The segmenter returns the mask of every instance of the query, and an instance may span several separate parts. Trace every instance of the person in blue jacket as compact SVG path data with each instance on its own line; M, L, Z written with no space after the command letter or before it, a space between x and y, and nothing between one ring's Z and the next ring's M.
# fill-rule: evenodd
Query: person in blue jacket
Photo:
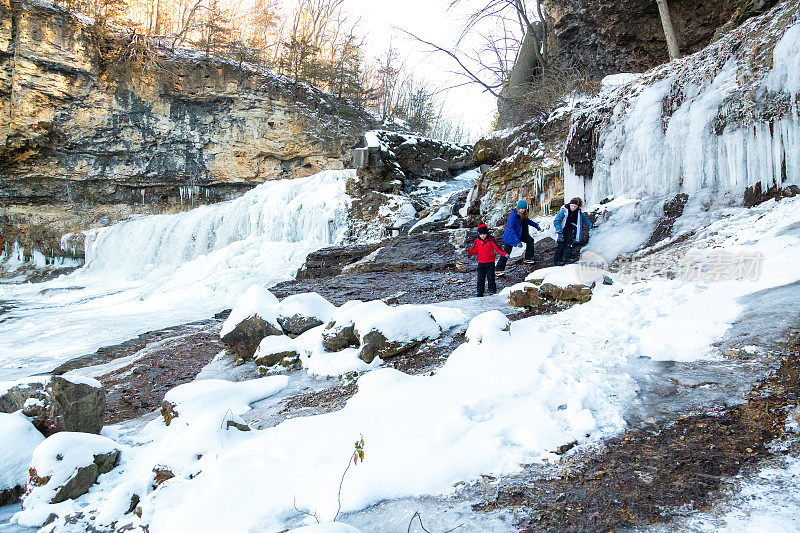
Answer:
M528 203L524 200L520 200L517 204L516 208L509 213L508 219L502 239L504 251L507 255L500 258L497 263L496 272L497 277L503 276L508 258L514 246L521 247L525 242L526 246L524 258L525 263L532 264L535 262L534 253L534 239L529 233L528 227L532 226L541 232L541 227L535 222L528 218Z
M583 227L586 226L587 230L591 226L591 222L581 210L582 204L582 200L576 197L571 200L559 210L554 220L554 227L557 233L558 237L557 245L554 258L554 265L559 266L576 261L570 258L574 242L581 242Z

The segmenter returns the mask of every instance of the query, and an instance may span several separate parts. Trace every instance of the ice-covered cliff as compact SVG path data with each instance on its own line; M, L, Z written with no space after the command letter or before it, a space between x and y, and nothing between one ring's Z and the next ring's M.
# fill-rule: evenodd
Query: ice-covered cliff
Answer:
M618 75L606 79L599 95L581 104L573 114L571 129L565 152L565 196L580 196L594 203L613 196L664 196L680 192L692 193L706 187L741 198L745 193L756 196L770 190L800 184L800 12L800 3L783 2L766 14L752 19L696 54L666 64L639 75Z

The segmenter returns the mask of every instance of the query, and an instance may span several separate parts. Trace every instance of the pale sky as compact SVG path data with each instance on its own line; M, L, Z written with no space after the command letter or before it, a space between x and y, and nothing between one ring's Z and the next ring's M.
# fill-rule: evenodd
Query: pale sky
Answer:
M443 88L461 83L465 80L449 72L458 69L453 60L442 53L431 54L426 51L426 46L412 39L392 27L400 27L422 38L443 46L451 46L456 40L463 24L464 8L459 14L447 10L449 0L345 0L343 7L351 19L360 18L359 33L366 36L367 54L378 57L388 49L390 41L405 59L406 66L416 77L428 80L432 85ZM484 92L477 84L450 90L440 96L446 99L446 113L455 117L460 116L464 125L475 138L488 130L496 109L496 100L491 94Z

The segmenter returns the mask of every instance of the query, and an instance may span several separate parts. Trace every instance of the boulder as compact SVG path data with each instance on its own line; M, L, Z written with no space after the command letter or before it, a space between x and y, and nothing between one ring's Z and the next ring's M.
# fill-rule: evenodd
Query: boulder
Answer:
M283 336L271 336L264 339L260 344L258 349L255 354L255 363L260 367L272 367L279 366L284 369L292 370L300 368L300 351L289 337Z
M112 470L117 464L120 452L115 442L106 437L84 433L62 432L45 439L33 452L27 493L24 499L23 507L32 507L34 503L58 503L71 499L75 499L88 492L99 476Z
M336 307L314 291L286 297L277 307L277 321L286 334L297 336L330 320Z
M23 493L28 477L28 472L33 451L44 439L42 435L25 417L18 413L0 413L0 506L15 503Z
M343 325L338 323L332 319L326 326L322 333L322 343L326 350L333 352L342 350L349 347L358 346L359 342L359 338L355 330L355 326L351 321Z
M593 283L589 285L573 284L562 287L549 283L543 283L540 287L541 295L547 299L554 300L583 303L587 302L591 299L593 287L596 285Z
M257 315L253 315L237 324L233 329L222 337L222 341L237 358L242 361L246 361L251 360L262 339L271 335L283 335L283 331L274 324L263 319Z
M284 332L288 334L297 336L313 328L324 324L325 323L314 316L309 316L297 313L289 317L279 316L278 319L279 324Z
M10 387L0 397L0 412L13 412L21 409L24 415L30 417L34 426L46 437L61 431L83 432L98 434L104 425L106 402L105 391L100 383L93 379L61 376L49 376L21 382Z
M423 339L391 340L386 337L381 331L374 329L361 336L361 349L358 356L366 363L370 363L377 357L384 359L391 358L416 347L422 343Z
M509 306L517 308L530 308L539 306L543 304L544 300L540 289L533 285L525 284L524 286L517 288L512 287L509 296Z

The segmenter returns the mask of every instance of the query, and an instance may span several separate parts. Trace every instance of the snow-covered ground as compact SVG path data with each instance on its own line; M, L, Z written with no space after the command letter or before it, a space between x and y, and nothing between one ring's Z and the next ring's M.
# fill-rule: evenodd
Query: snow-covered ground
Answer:
M234 201L199 208L179 214L138 217L98 231L88 239L85 268L45 283L4 285L0 304L7 303L12 307L0 320L0 381L50 370L59 363L129 339L144 332L206 318L228 307L253 283L270 284L292 278L310 252L339 240L346 229L349 198L345 192L345 180L355 175L354 171L327 171L310 177L264 183Z
M149 524L149 531L277 530L309 523L308 511L324 521L333 519L339 506L339 485L357 440L364 438L365 460L349 468L342 485L340 518L369 530L362 510L382 501L397 502L395 509L407 509L423 495L450 495L456 482L473 480L482 474L497 475L517 472L521 464L556 458L553 450L567 442L590 443L624 429L627 415L639 404L637 381L627 371L638 361L696 361L723 357L711 344L723 337L742 309L738 300L758 291L790 284L800 279L800 198L768 202L752 209L732 207L717 210L681 251L719 249L736 258L761 257L758 271L719 270L706 276L650 277L598 286L591 301L554 315L533 317L511 323L508 332L492 313L474 316L469 329L481 332L456 349L442 368L432 376L410 376L389 368L376 368L359 377L359 390L343 409L332 413L287 420L261 430L240 433L219 422L242 411L227 404L243 396L193 384L192 401L227 410L211 417L191 413L167 427L159 417L134 432L114 425L103 432L122 448L123 464L107 475L83 498L57 506L37 505L18 514L17 522L32 524L52 511L62 516L79 510L96 524ZM171 467L177 475L154 489L150 486L155 465ZM141 497L142 517L123 515L134 492ZM380 320L368 304L357 314L352 320ZM617 227L612 218L631 216L621 209L610 215L607 232ZM473 309L477 299L469 299L461 307ZM663 256L664 261L681 261L681 257ZM55 529L70 530L60 519Z

